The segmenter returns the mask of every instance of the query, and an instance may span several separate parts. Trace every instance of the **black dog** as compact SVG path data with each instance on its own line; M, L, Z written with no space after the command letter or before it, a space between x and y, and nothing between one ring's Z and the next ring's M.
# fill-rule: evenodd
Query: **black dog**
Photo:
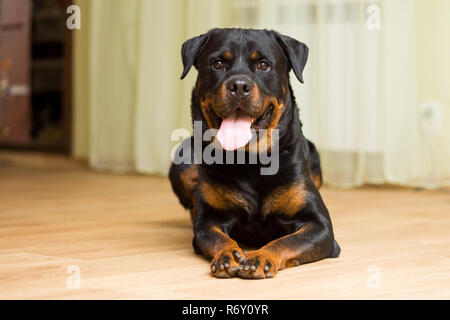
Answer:
M274 31L243 29L213 29L207 33L186 41L182 47L182 57L184 68L181 78L185 77L193 65L198 69L198 78L192 93L191 113L193 121L201 121L203 131L194 133L194 137L184 140L177 152L169 173L172 186L182 205L190 210L194 228L194 251L212 260L211 269L213 275L220 278L239 276L243 278L273 278L280 269L340 255L340 249L335 240L328 211L318 191L322 181L319 156L313 144L303 136L297 107L290 84L288 72L292 69L299 81L303 83L302 74L308 55L307 45ZM218 152L237 154L237 150L243 150L247 157L253 153L266 152L271 155L278 149L279 167L275 174L261 175L261 168L265 166L260 161L250 164L193 163L198 152L193 149L195 139L199 138L202 152L211 142L202 141L202 134L208 129L219 129L216 138L220 143ZM244 252L239 245L245 245L259 248L259 250ZM266 130L267 135L255 137L255 133ZM186 150L193 151L186 158ZM275 128L278 132L278 140L274 134Z

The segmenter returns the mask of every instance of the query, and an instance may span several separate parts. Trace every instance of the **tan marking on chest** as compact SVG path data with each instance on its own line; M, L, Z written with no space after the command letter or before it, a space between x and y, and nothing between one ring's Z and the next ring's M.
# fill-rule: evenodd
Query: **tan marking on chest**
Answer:
M289 215L293 215L299 212L305 205L306 191L303 183L296 183L286 186L280 187L271 192L264 200L261 212L263 215L267 215L271 213L280 213Z
M236 209L240 208L245 209L249 207L249 202L242 196L240 192L231 188L202 181L199 186L202 196L204 201L211 206L216 209L223 210L232 209Z

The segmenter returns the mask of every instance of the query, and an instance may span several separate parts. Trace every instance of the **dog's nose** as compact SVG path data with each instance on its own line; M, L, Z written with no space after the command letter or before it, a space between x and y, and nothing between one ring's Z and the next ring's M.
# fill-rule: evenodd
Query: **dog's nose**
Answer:
M227 80L226 86L230 94L238 98L243 98L249 95L253 89L254 83L252 80L246 77L231 77L231 78Z

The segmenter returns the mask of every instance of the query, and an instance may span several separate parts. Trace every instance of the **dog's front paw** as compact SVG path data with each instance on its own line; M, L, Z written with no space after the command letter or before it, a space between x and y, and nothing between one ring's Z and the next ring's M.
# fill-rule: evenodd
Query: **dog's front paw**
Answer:
M239 265L239 271L238 275L243 278L250 279L259 279L270 278L274 277L277 273L279 269L278 262L276 256L272 253L262 249L246 253L245 261Z
M213 276L220 278L228 278L236 276L239 270L239 265L245 260L245 256L242 250L238 246L233 248L225 248L219 251L212 260L211 265L211 271Z

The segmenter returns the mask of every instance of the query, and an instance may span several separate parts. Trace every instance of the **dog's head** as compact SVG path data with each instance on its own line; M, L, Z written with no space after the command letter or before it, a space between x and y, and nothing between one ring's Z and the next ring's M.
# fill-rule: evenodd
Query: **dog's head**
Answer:
M198 76L194 93L194 98L200 107L204 118L209 128L219 130L217 137L225 150L233 150L247 145L251 138L251 129L255 131L267 128L270 135L271 129L276 129L285 109L285 102L289 93L289 72L292 68L299 81L303 83L302 74L308 55L308 49L306 45L292 38L281 35L275 31L244 29L214 29L206 33L188 40L182 45L182 57L184 68L181 78L183 79L194 65L198 71Z

